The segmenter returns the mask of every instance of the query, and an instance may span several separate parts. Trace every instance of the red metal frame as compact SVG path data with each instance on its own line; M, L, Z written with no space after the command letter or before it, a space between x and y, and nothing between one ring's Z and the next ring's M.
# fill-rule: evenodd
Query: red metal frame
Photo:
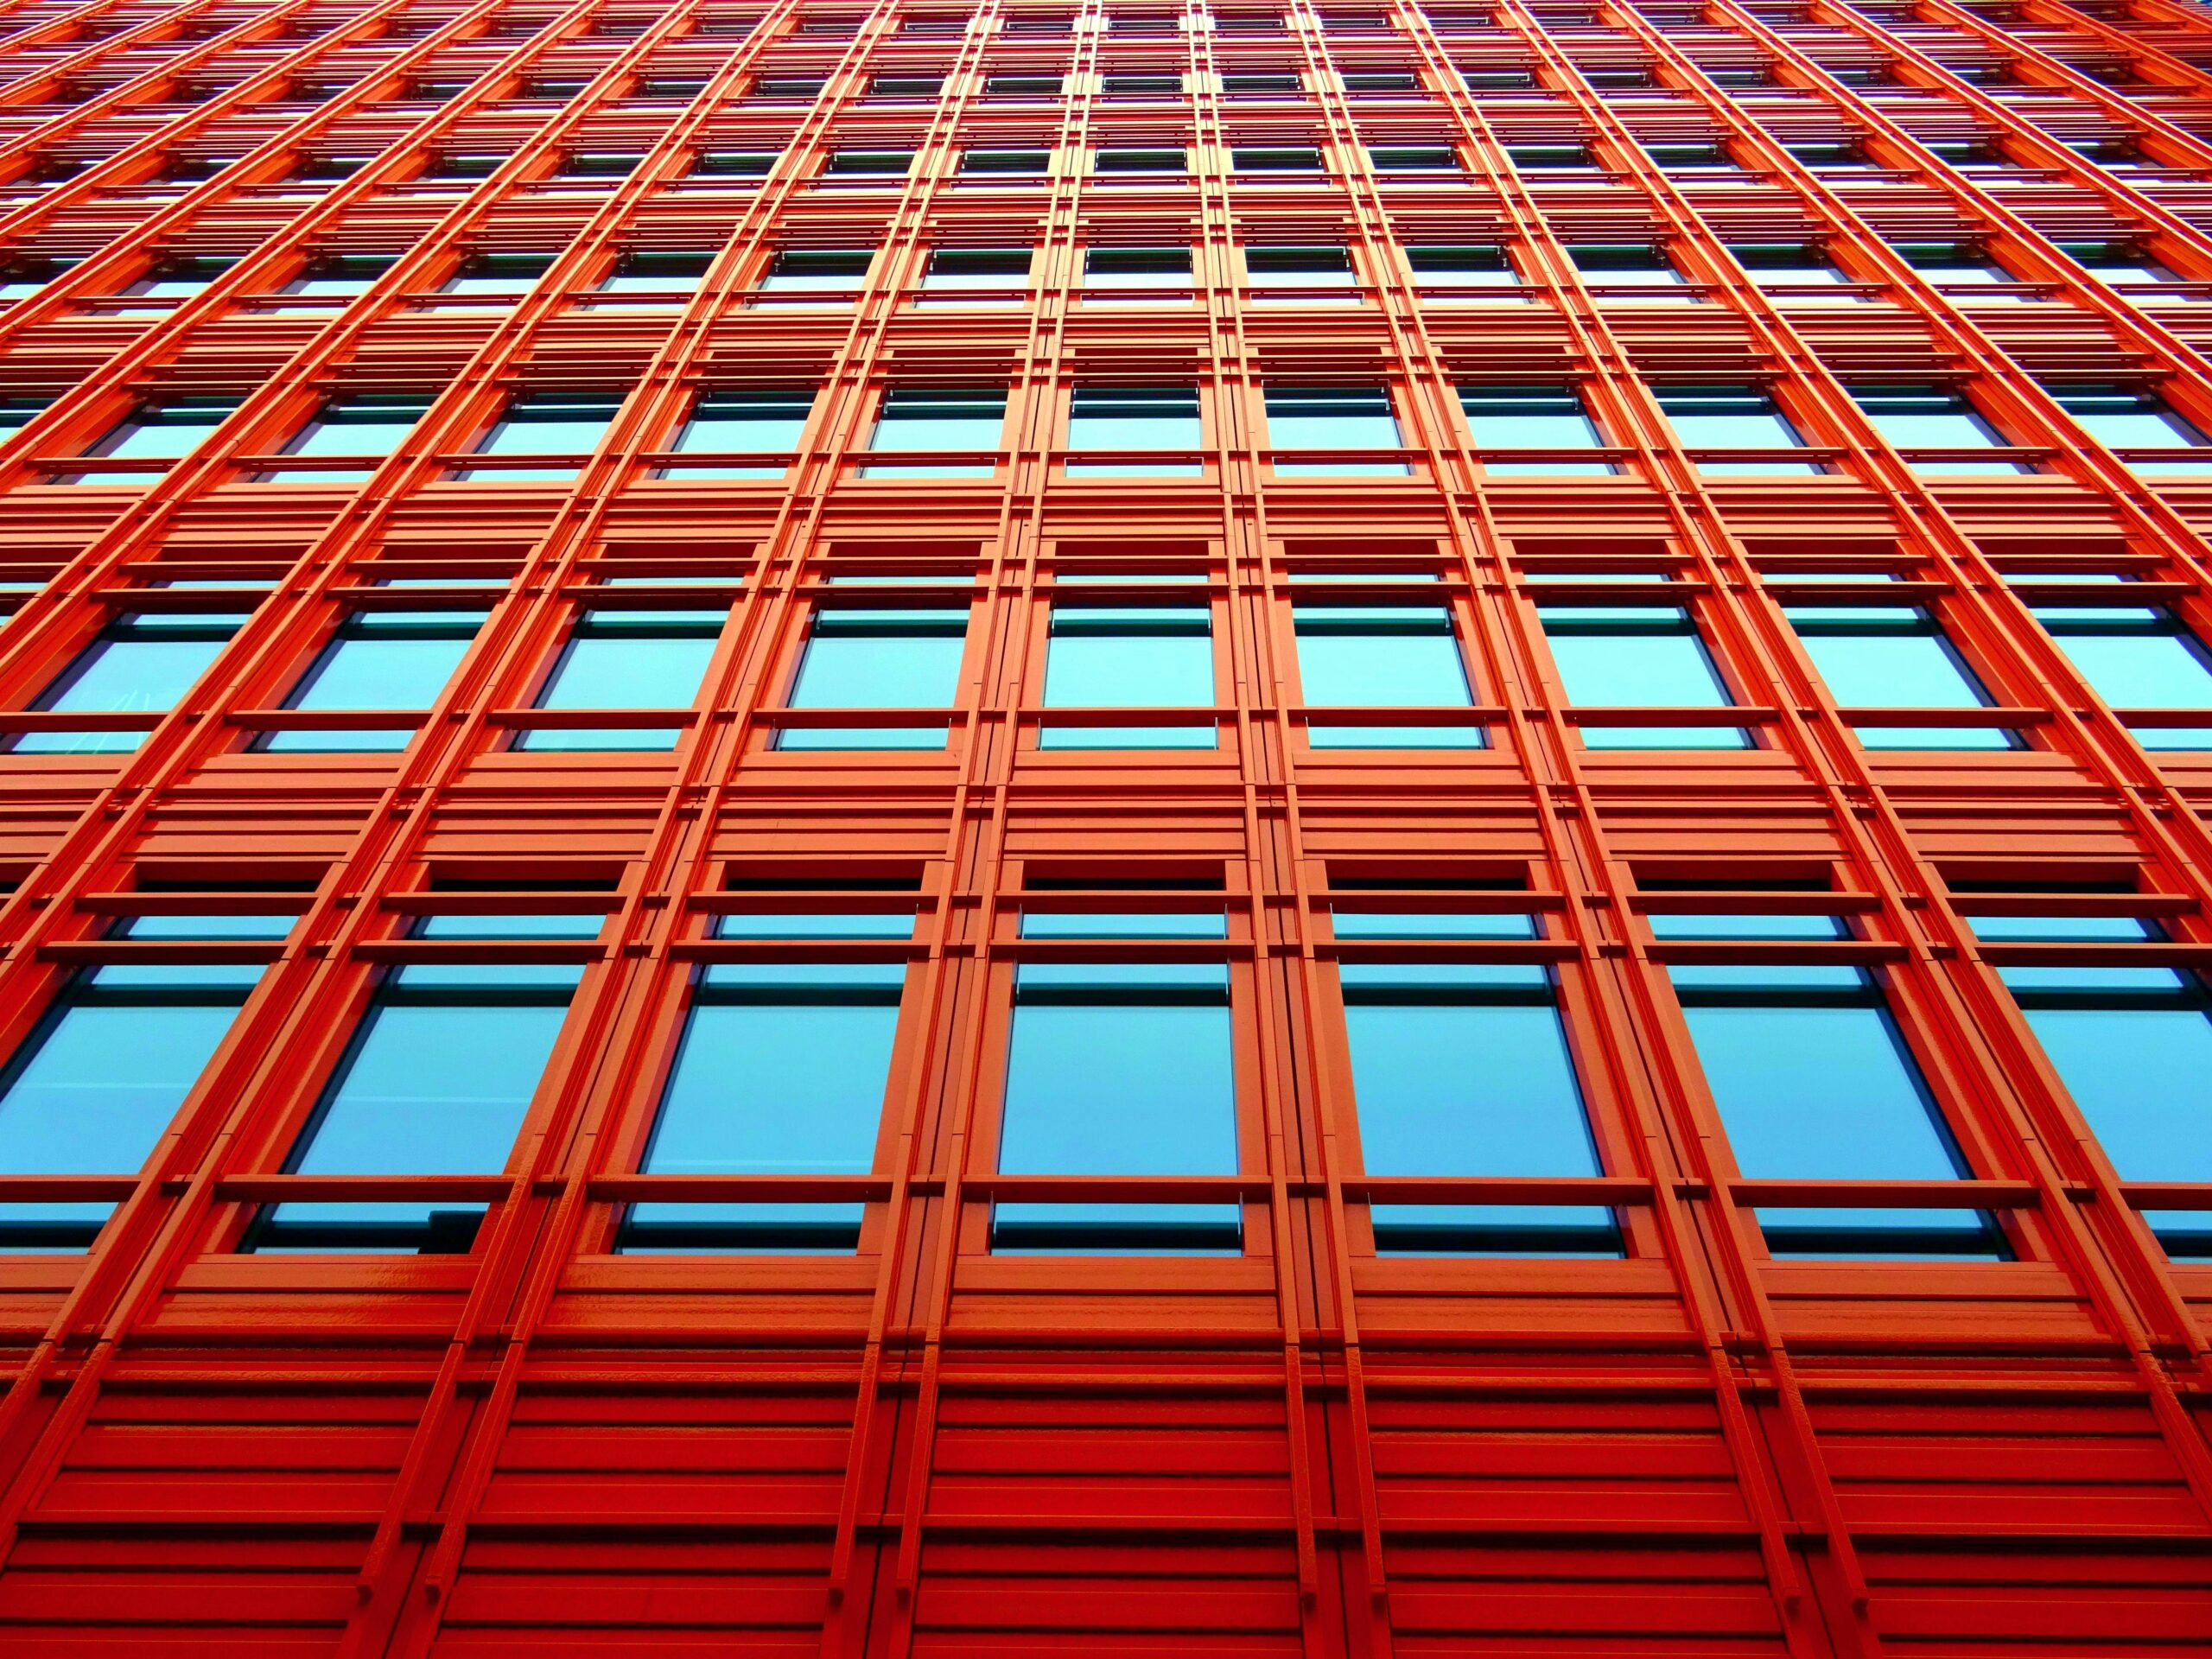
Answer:
M397 1655L641 1651L1728 1655L2171 1654L2212 1644L2212 1268L2166 1259L2139 1210L2212 1206L2212 1189L2119 1179L1993 975L2047 947L1978 944L1947 877L2128 871L2177 941L2129 959L2205 962L2212 766L2140 747L2031 618L2037 576L2112 569L2212 638L2208 484L2139 475L2070 421L2048 388L2069 378L2146 385L2211 429L2209 32L2179 0L1916 2L1912 19L1795 2L1269 5L452 0L12 0L0 32L0 258L76 263L0 313L0 394L46 403L0 451L0 579L31 584L0 637L0 703L13 729L114 729L122 717L29 712L60 667L118 610L252 611L214 670L127 755L0 755L0 1046L19 1042L77 966L167 950L102 938L149 877L203 881L187 909L278 872L313 886L288 943L229 948L270 968L170 1133L135 1176L0 1179L0 1195L116 1201L90 1256L0 1256L0 1633L11 1653L140 1649ZM999 1175L993 1155L1024 884L1037 867L1223 875L1233 992L1241 1175L1109 1182ZM1552 963L1605 1175L1581 1179L1387 1180L1362 1170L1335 981L1330 880L1346 870L1520 874L1545 940L1448 950ZM865 1179L637 1174L696 964L762 950L709 935L730 871L912 874L920 911L878 1161ZM1651 880L1825 869L1863 937L1770 954L1873 964L1977 1179L1958 1184L1753 1182L1737 1172L1664 973L1701 947L1654 939L1642 915L1700 902ZM582 987L506 1173L437 1180L283 1175L280 1164L385 966L459 951L402 937L434 876L616 880L602 943L488 949L583 963ZM1491 747L1416 759L1308 745L1290 622L1295 575L1407 574L1452 613ZM1058 575L1169 575L1214 620L1219 748L1141 756L1039 747L1046 618ZM869 588L870 603L971 609L946 750L853 756L771 747L824 577L959 577ZM1649 601L1655 571L1694 616L1761 747L1709 756L1585 750L1536 615L1539 597ZM1851 569L1936 614L2032 750L1916 757L1862 751L1782 613L1787 601L1865 596ZM475 577L435 596L490 618L404 755L275 755L245 747L349 608L395 604L388 576ZM510 746L577 613L678 603L731 612L674 753L558 755ZM1612 1203L1630 1243L1618 1262L1378 1257L1365 1205L1377 1195ZM993 1198L1109 1194L1239 1203L1241 1258L1020 1259L985 1247ZM855 1256L645 1258L610 1253L622 1202L766 1193L867 1201ZM2019 1259L1949 1264L1775 1261L1746 1205L1952 1201L2001 1212ZM490 1202L472 1255L416 1258L238 1255L255 1205L308 1191ZM1192 384L1206 413L1202 476L1141 481L1066 475L1071 387ZM886 388L1005 384L1009 415L988 479L893 483L859 475ZM1263 419L1268 383L1387 386L1404 433L1405 480L1278 475ZM1552 481L1486 472L1454 388L1535 379L1581 388L1618 475ZM1912 468L1848 392L1884 377L1967 385L2039 472L1948 480ZM1661 414L1655 386L1765 385L1829 471L1787 481L1704 474ZM657 476L700 388L822 388L782 480ZM447 476L516 389L629 393L572 486ZM250 481L337 390L430 394L430 414L364 485ZM151 486L56 483L139 400L196 393L238 400L212 438ZM1728 246L1825 240L1863 302L1793 307L1745 280ZM1191 245L1191 289L1148 305L1084 295L1085 247ZM1506 244L1525 285L1510 302L1425 300L1407 247ZM2003 308L1954 301L1891 245L1943 238L1986 245L2032 297ZM1569 245L1662 242L1690 286L1665 306L1593 295ZM595 310L584 298L632 250L713 256L680 309ZM1240 250L1273 241L1349 248L1350 295L1254 297ZM849 307L754 294L776 251L875 248ZM435 308L424 297L480 251L549 253L553 270L512 307ZM919 294L931 249L1030 246L1032 280L1002 294ZM267 302L316 257L388 257L365 295L315 316ZM2169 303L2105 287L2061 243L2136 245L2194 285ZM176 254L236 262L162 317L101 303ZM1187 146L1188 181L1101 181L1083 160L1101 143ZM1643 142L1726 140L1747 176L1726 187L1670 178ZM1325 172L1288 184L1236 175L1232 146L1318 147ZM980 184L957 168L969 147L1050 149L1046 179ZM1504 144L1575 138L1598 162L1582 177L1516 172ZM1378 174L1369 145L1451 143L1459 176ZM1826 177L1786 145L1853 136L1883 176ZM1929 148L1973 130L2033 178L1993 181ZM833 149L911 149L902 180L823 179ZM627 177L548 185L577 145L643 155ZM2115 175L2066 145L2126 136L2169 174ZM1528 65L1550 97L1469 92L1458 67ZM778 152L760 179L690 179L706 148ZM507 159L451 190L417 181L452 145ZM1106 97L1101 73L1189 75L1175 99ZM1295 72L1297 99L1225 96L1219 73ZM987 75L1065 74L1058 100L989 98ZM1347 94L1337 74L1414 71L1420 94ZM936 99L872 99L877 74L942 75ZM1758 58L1780 90L1725 88L1707 71ZM1586 72L1635 62L1660 91L1610 92ZM164 184L172 156L237 156L202 181ZM315 155L372 158L337 182L296 181ZM2003 89L1951 73L1969 55L2011 61ZM821 79L812 99L762 96L758 75ZM638 92L645 72L701 83L681 99ZM1895 73L1874 87L1830 73L1874 57Z

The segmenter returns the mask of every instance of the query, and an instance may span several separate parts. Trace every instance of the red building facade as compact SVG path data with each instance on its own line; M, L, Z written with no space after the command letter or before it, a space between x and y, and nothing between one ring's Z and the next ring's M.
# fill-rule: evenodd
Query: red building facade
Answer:
M0 1643L11 1652L2137 1656L2212 1646L2212 1020L2199 975L2210 953L2212 31L2175 0L1471 0L1465 4L417 0L0 4Z

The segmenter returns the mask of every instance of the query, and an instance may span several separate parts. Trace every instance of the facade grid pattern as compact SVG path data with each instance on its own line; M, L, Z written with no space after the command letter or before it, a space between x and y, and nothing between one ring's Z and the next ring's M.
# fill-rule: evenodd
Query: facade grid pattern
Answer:
M12 1652L1891 1656L2179 1654L2212 1645L2212 1076L2165 1042L2212 959L2212 19L2181 0L0 0L0 1641ZM1425 1079L1459 1103L1388 1155L1376 1049L1450 1027ZM1554 1034L1587 1141L1519 1156L1503 1111ZM1872 1070L1817 1077L1791 1042L1878 1032ZM1897 1099L1927 1139L1916 1162L1875 1144ZM824 1145L861 1078L859 1153ZM53 1082L85 1029L105 1070ZM1219 1135L1198 1121L1217 1027ZM1098 1154L1152 1122L1158 1156Z

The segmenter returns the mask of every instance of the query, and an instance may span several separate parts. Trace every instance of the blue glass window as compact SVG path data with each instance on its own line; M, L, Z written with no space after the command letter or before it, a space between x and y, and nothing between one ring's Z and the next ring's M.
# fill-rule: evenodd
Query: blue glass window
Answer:
M1503 247L1494 245L1428 245L1406 247L1404 257L1425 296L1430 300L1518 301L1523 298L1521 278ZM1472 295L1433 294L1433 289L1478 289L1490 291Z
M1397 449L1403 442L1387 391L1380 389L1331 388L1294 389L1270 385L1264 391L1269 448L1275 452L1274 470L1284 476L1407 475L1411 469L1403 460L1285 460L1281 452L1304 449L1329 450Z
M160 404L140 405L83 453L87 456L122 461L143 461L156 464L70 475L63 482L140 482L165 474L168 462L191 454L237 406L232 402L211 399L175 399Z
M1707 1081L1743 1175L1754 1179L1953 1179L1969 1173L1878 988L1864 969L1847 966L1676 966L1669 970ZM1988 1216L1971 1209L1761 1208L1758 1217L1773 1253L1853 1256L2001 1255L2002 1240Z
M2065 966L1999 969L2034 1034L2122 1180L2212 1182L2212 1134L2208 1134L2208 1079L2212 1079L2212 1001L2195 976L2163 967L2082 968ZM2171 1255L2212 1257L2212 1211L2145 1211L2145 1218ZM1973 918L1978 935L1993 918Z
M1754 388L1720 386L1669 386L1656 389L1656 398L1687 449L1789 449L1802 447L1802 439L1766 391ZM1719 476L1801 475L1822 472L1821 464L1808 461L1777 461L1694 457L1700 473Z
M665 1086L641 1167L646 1173L865 1175L874 1166L906 969L892 963L719 963L706 969L695 986L677 1059ZM652 1202L632 1205L623 1224L620 1247L629 1251L850 1250L857 1244L862 1207L860 1204L774 1201L742 1203Z
M1575 1176L1601 1173L1548 969L1535 966L1468 963L1400 964L1357 963L1340 969L1363 1164L1369 1174L1417 1176ZM1618 1255L1621 1244L1612 1212L1601 1205L1376 1204L1370 1209L1376 1247L1382 1252L1574 1255Z
M1602 448L1605 439L1585 409L1580 392L1571 385L1461 387L1458 395L1486 472L1496 475L1599 476L1613 474L1618 469L1610 461L1516 460L1499 458L1499 454L1518 450L1583 449Z
M1350 607L1300 604L1294 611L1301 687L1306 707L1467 707L1472 703L1468 680L1448 610L1442 606ZM1353 726L1316 723L1307 726L1307 741L1316 747L1479 747L1486 742L1486 733L1478 726Z
M1054 605L1042 702L1047 709L1157 708L1211 708L1216 701L1210 613L1202 607L1116 607ZM1041 728L1040 747L1050 748L1212 748L1218 741L1214 726L1109 727L1047 724Z
M1853 399L1884 438L1901 450L1984 448L2005 446L2011 442L1979 412L1963 394L1942 386L1862 386L1852 388ZM2014 474L2034 470L2025 461L1934 457L1914 459L1909 452L1907 458L1916 470L1955 475Z
M812 404L813 392L808 389L786 391L711 391L702 395L671 448L681 454L779 454L797 450ZM685 480L781 478L787 467L780 459L777 462L666 468L661 475Z
M2115 709L2212 709L2212 652L2172 612L2163 607L2038 607L2035 613L2099 697ZM2149 749L2212 749L2212 728L2163 728L2135 727L2135 738Z
M572 480L583 459L597 448L623 400L619 395L592 393L537 393L516 397L493 426L475 443L473 452L481 456L554 457L554 465L524 467L461 468L455 477L505 482Z
M1688 611L1674 606L1551 607L1539 612L1567 696L1578 707L1721 708L1733 702ZM1585 724L1579 728L1584 744L1592 748L1738 749L1751 747L1750 733L1742 728L1722 726L1608 726Z
M963 452L995 452L1000 449L1007 397L1002 389L958 390L894 386L887 392L868 447L872 453L918 454ZM981 461L901 463L870 462L861 472L868 478L990 477L995 468L995 459Z
M490 1174L502 1172L550 1055L582 971L571 964L412 964L395 969L379 987L314 1113L284 1163L288 1173L372 1175ZM467 1253L485 1211L482 1204L411 1201L302 1200L267 1206L248 1232L248 1250L348 1250L435 1254Z
M486 618L482 612L384 611L353 613L285 700L286 708L307 710L422 710L429 709L460 664ZM315 730L290 729L265 732L254 747L276 752L388 751L404 749L416 734L413 726L397 728Z
M1602 245L1586 244L1570 245L1567 251L1586 282L1605 300L1657 300L1680 302L1696 300L1700 296L1687 288L1684 276L1661 251L1645 244ZM1630 294L1619 291L1632 289L1639 291Z
M1205 439L1197 391L1189 388L1146 390L1115 387L1077 387L1072 393L1069 426L1070 451L1159 450L1187 451L1203 448ZM1071 459L1065 466L1069 476L1117 476L1194 477L1204 472L1201 461L1177 459L1124 461Z
M1992 699L1933 616L1920 607L1891 606L1791 606L1786 612L1814 664L1839 704L1846 708L1975 708L1990 706ZM2017 732L1998 727L1926 727L1864 726L1853 728L1861 745L1871 749L1929 750L1999 750L2023 747Z
M2127 466L2143 474L2202 474L2212 468L2212 440L2154 393L2125 387L2090 385L2050 387L2052 397L2084 429L2110 448L2123 452L2148 449L2190 452L2172 458L2145 455L2127 456Z
M1018 969L998 1166L1006 1173L1075 1175L1234 1175L1238 1166L1228 973L1222 964L1030 964ZM1235 1205L1220 1204L1001 1202L995 1206L991 1239L1000 1250L1230 1252L1241 1247L1240 1216Z
M256 965L109 964L81 973L64 989L0 1072L0 1172L13 1174L118 1174L135 1173L151 1152L210 1060L262 970ZM88 1248L113 1210L109 1202L0 1203L0 1250L70 1251Z
M578 620L535 706L548 709L688 709L694 702L727 615L723 611L587 611ZM567 728L545 727L524 729L514 747L528 750L662 750L674 747L680 728Z
M431 399L423 396L354 395L327 402L315 418L283 445L282 454L296 456L378 459L390 455L401 445L429 410ZM282 468L259 474L264 482L357 482L371 477L371 466L339 468Z
M796 709L948 709L956 698L969 615L965 610L819 610L813 619L787 706ZM948 728L941 725L830 728L804 726L782 728L775 746L785 750L933 749L944 747Z
M35 701L34 709L60 712L164 712L171 709L207 671L244 620L238 615L198 613L131 613L118 615ZM139 731L22 733L14 738L10 749L19 753L127 753L137 749L145 734Z

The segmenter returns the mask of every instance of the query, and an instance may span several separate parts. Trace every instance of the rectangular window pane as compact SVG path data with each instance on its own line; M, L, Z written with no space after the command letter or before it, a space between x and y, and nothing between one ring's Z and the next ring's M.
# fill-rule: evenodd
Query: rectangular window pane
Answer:
M794 451L798 447L814 399L811 391L745 392L717 391L702 394L671 448L684 454L756 454ZM668 468L661 475L688 480L782 477L787 468L780 461L775 464Z
M581 969L567 967L409 966L396 970L378 992L315 1114L286 1161L288 1172L388 1175L495 1173L503 1170L560 1030ZM246 1248L257 1250L353 1250L464 1254L471 1246L485 1206L436 1201L350 1202L318 1200L273 1205L257 1220Z
M118 617L35 700L35 709L60 712L165 712L173 707L207 670L244 619L230 615L179 613L134 613ZM22 733L10 746L16 753L126 753L137 749L144 734L137 731Z
M1377 706L1466 707L1472 702L1468 681L1448 612L1442 607L1300 607L1294 613L1301 689L1308 708ZM1480 747L1487 741L1481 727L1350 726L1316 724L1307 727L1308 741L1316 747Z
M821 611L816 613L787 704L791 709L948 709L956 698L969 617L965 610ZM787 728L778 734L777 747L782 749L942 749L947 739L944 725L906 727Z
M1894 1021L1871 981L1859 969L1811 969L1816 982L1802 990L1776 989L1781 973L1773 968L1676 969L1672 973L1699 1058L1740 1169L1746 1177L1811 1179L1952 1179L1967 1172ZM1761 1210L1758 1217L1773 1252L1823 1255L1991 1255L2002 1252L1991 1221L1975 1211L1880 1208Z
M1137 449L1190 450L1203 448L1204 437L1197 392L1190 388L1155 390L1079 387L1072 394L1069 429L1069 447L1071 451ZM1192 477L1201 475L1204 465L1197 461L1162 460L1118 462L1070 459L1065 468L1070 476L1122 476Z
M687 709L694 702L726 616L722 612L588 612L579 620L536 707L550 709ZM531 750L667 749L675 746L677 728L563 728L548 727L524 730L515 747Z
M960 391L895 386L887 392L868 448L874 453L923 454L950 452L994 452L999 448L1005 413L1005 392L1000 389ZM938 477L990 477L995 461L869 465L862 474L870 478Z
M1043 702L1045 708L1211 708L1215 696L1210 613L1203 607L1080 607L1056 606L1052 611ZM1040 746L1048 748L1212 748L1217 735L1211 725L1103 728L1046 724L1040 734Z
M1007 1173L1084 1175L1233 1175L1238 1168L1227 969L1219 965L1026 965L1018 969L998 1167ZM1035 1251L1235 1251L1242 1233L1234 1205L1151 1203L1000 1203L992 1220L995 1249Z
M66 989L0 1073L0 1172L13 1174L119 1174L133 1173L143 1163L214 1053L260 971L258 968L175 966L95 969ZM14 1202L0 1205L0 1250L76 1250L88 1247L114 1207L107 1202Z
M1395 449L1403 442L1387 391L1380 389L1268 387L1264 392L1269 447L1276 451L1303 449ZM1287 476L1407 475L1411 470L1405 461L1345 460L1311 461L1285 460L1278 457L1274 463L1276 473Z
M1932 615L1913 607L1790 607L1787 612L1810 658L1840 705L1848 708L1974 708L1988 706L1992 700ZM1862 746L1882 749L2002 749L2018 747L2016 734L2002 728L1866 726L1853 728Z
M1732 702L1688 611L1660 607L1547 607L1540 613L1549 645L1568 697L1575 705L1591 707L1727 707ZM1750 746L1749 732L1732 727L1583 727L1580 728L1585 744L1592 747L1653 748L1743 748Z
M1601 1173L1548 973L1541 968L1484 964L1347 964L1340 971L1364 1169L1376 1175L1572 1176ZM1376 1204L1371 1211L1378 1251L1618 1255L1621 1247L1612 1213L1604 1207L1524 1205Z
M429 709L458 667L485 618L482 613L431 612L359 613L348 619L286 700L287 708L321 710L381 709ZM256 747L278 752L381 751L404 749L414 735L413 727L382 729L274 731L264 734Z
M905 970L899 963L822 964L719 964L707 969L695 989L677 1061L661 1099L642 1170L669 1174L866 1174L874 1164ZM857 1243L862 1207L860 1204L655 1202L632 1205L623 1228L621 1248L629 1250L851 1250Z

